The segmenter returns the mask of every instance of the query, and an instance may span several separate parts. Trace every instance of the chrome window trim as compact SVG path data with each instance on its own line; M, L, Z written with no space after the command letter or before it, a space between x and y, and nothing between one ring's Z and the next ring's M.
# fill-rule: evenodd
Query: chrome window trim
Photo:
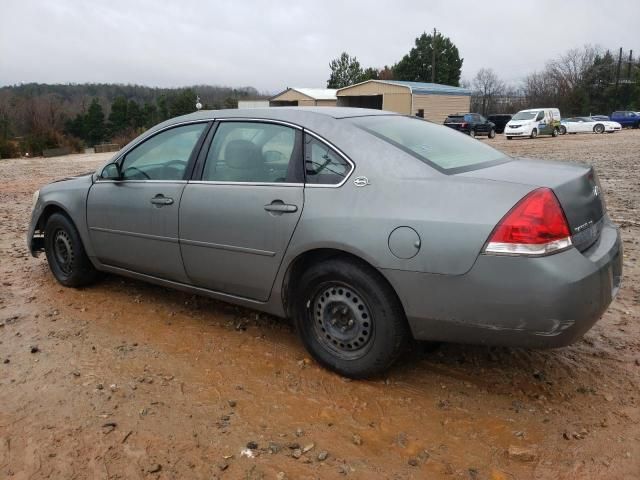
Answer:
M351 168L343 180L337 184L282 183L272 182L230 182L182 180L178 181L160 180L110 180L102 179L98 176L95 182L122 183L145 183L149 182L170 183L191 183L239 185L256 186L303 186L306 188L339 188L345 184L355 170L356 164L341 150L332 143L313 131L299 125L284 121L266 118L239 117L223 118L210 117L194 120L184 121L166 126L155 131L151 134L141 139L126 150L119 153L111 163L119 163L132 150L150 138L169 129L185 125L201 123L218 122L253 122L278 124L299 130L312 136L329 147L347 162Z
M216 119L219 123L226 122L243 122L264 123L268 123L277 124L290 127L299 130L303 130L303 127L289 122L274 119L260 118L238 117L234 117L230 118L228 117L226 118L220 118Z
M319 135L312 131L305 129L304 128L304 132L310 135L319 141L323 143L333 150L349 164L351 168L348 173L340 183L336 184L315 184L305 183L305 188L339 188L346 183L354 171L356 166L354 162L345 154L338 148L333 144ZM306 159L302 159L305 163L305 175L306 173Z
M102 179L98 177L94 183L119 183L117 184L124 183L156 183L185 184L189 182L186 180L155 180L151 179L147 180L120 180Z
M292 187L304 187L304 183L277 182L239 182L227 181L191 180L186 183L193 184L199 184L222 185L228 185L251 186L269 186Z

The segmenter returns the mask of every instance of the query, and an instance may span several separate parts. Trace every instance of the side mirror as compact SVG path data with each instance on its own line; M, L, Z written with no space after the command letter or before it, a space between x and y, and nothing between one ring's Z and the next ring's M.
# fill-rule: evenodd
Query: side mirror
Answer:
M122 176L119 163L110 163L105 166L102 171L100 175L100 179L111 180L121 180Z

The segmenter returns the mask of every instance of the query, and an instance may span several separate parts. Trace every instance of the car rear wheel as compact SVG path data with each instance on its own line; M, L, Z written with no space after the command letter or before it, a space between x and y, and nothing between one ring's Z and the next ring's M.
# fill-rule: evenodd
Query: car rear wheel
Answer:
M594 132L597 134L602 134L604 131L605 130L604 125L600 124L596 124L594 127Z
M476 137L476 133L475 130L471 129L469 133L469 135L470 137L474 138Z
M496 134L495 130L493 129L492 128L489 132L488 137L491 139L495 138Z
M364 378L382 373L392 364L408 344L410 333L402 307L394 292L375 270L360 262L345 258L335 257L307 269L296 282L298 286L294 293L293 315L296 327L307 350L321 365L342 375L353 378Z
M537 138L538 134L537 128L536 130L535 128L531 131L530 138L533 139Z
M67 287L79 287L88 285L96 281L101 275L93 266L87 256L78 232L69 218L61 213L54 213L48 219L45 228L44 236L46 257L51 271L58 282Z
M561 124L559 131L559 132L561 135L565 135L567 132L566 126L562 125Z
M552 132L552 137L556 138L559 134L559 130L558 128L554 128Z

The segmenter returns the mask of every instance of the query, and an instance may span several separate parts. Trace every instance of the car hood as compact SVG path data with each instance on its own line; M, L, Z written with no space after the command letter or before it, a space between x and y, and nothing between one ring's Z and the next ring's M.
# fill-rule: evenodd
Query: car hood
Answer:
M76 175L69 176L56 179L49 183L54 183L76 179L82 177L88 177L93 175L95 171L91 170L93 171L86 172Z

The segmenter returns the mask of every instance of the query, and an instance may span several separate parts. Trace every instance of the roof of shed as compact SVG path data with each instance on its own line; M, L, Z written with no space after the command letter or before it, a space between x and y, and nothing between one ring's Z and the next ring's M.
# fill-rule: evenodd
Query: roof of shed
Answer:
M278 94L271 97L271 101L275 99L288 91L292 90L300 93L306 96L315 100L336 100L336 95L337 89L315 88L304 88L292 87L286 89Z
M345 87L339 91L369 82L381 83L406 87L414 94L448 95L471 96L471 90L465 88L433 83L393 80L367 80L367 81Z

